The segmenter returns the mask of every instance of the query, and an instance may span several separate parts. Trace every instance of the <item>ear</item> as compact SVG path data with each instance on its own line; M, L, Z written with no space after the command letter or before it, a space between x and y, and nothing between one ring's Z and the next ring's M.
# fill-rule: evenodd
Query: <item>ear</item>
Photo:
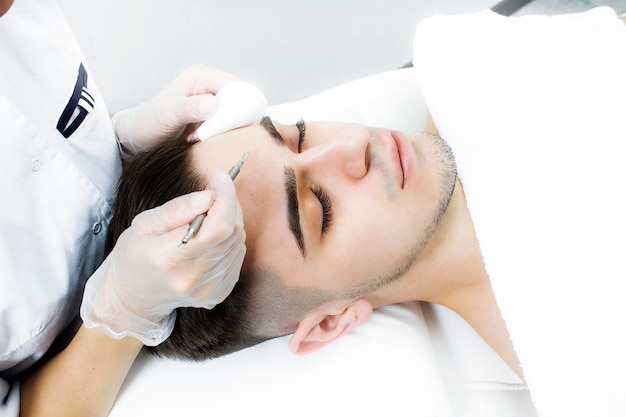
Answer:
M304 354L314 352L355 328L368 321L372 314L372 305L367 301L363 299L359 299L346 305L342 303L338 305L326 304L307 314L300 322L289 343L290 350L294 353L299 354Z

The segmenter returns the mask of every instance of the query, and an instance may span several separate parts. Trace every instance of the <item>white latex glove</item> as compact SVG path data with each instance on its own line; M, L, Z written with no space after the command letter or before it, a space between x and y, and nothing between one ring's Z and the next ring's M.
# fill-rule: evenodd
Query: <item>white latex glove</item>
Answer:
M218 172L213 175L210 182L210 190L181 196L157 208L143 212L135 217L130 228L122 233L113 250L87 283L81 308L81 316L87 328L98 327L113 338L132 336L142 341L145 345L154 346L164 341L171 333L175 320L175 308L188 306L210 308L223 301L232 290L238 279L246 250L242 211L236 196L233 182L226 173ZM189 224L197 214L208 210L208 214L196 236L183 247L179 246Z
M134 108L123 110L114 114L112 118L112 123L121 147L122 155L126 157L148 149L165 140L178 137L188 125L203 122L211 117L216 112L215 96L222 87L232 81L236 80L236 77L228 73L201 65L194 65L187 68L152 99Z

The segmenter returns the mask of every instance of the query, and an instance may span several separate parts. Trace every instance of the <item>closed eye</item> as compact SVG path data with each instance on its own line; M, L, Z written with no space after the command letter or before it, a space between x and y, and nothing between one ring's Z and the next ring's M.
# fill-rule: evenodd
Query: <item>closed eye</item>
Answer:
M330 197L320 186L316 185L311 188L313 193L319 201L322 208L322 226L321 230L322 234L326 234L328 230L332 224L333 216L333 212Z

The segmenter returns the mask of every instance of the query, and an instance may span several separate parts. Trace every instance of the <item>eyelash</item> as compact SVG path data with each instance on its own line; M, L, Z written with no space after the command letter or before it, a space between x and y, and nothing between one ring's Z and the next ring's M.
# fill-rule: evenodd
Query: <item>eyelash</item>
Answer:
M311 189L314 194L319 201L322 208L322 234L325 234L328 229L331 225L333 216L330 199L328 195L322 188L315 184Z
M302 150L302 146L304 142L305 139L306 127L305 123L303 119L301 119L295 124L298 129L299 134L298 139L298 152L299 154Z

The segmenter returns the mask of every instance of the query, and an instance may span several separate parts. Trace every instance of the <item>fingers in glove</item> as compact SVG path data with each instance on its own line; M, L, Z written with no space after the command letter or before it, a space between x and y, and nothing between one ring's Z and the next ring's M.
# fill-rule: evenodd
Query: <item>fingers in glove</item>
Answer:
M245 243L245 234L242 238L238 238L228 249L226 258L218 260L220 267L211 272L209 276L204 276L202 282L197 285L190 294L189 305L195 307L212 308L217 304L223 301L231 292L238 281L246 250Z
M204 94L200 95L188 96L183 97L178 100L171 102L171 107L168 112L168 116L172 123L185 124L191 124L203 122L213 116L217 109L215 96L210 94Z
M237 79L233 74L203 65L198 64L189 66L183 70L176 80L183 93L188 96L204 94L210 94L215 95L226 84Z
M186 68L177 78L172 86L172 90L180 90L176 93L166 90L166 94L171 94L178 99L170 101L171 107L167 113L169 118L178 124L183 123L187 124L203 122L211 117L216 112L215 100L215 96L220 89L228 83L237 79L236 77L229 73L202 65L193 65Z
M136 216L133 222L133 226L140 229L147 234L157 234L161 235L179 229L184 233L185 229L198 214L209 211L214 200L213 195L214 193L210 190L205 190L192 193L178 197L158 207L143 212ZM178 236L179 243L182 236Z
M208 245L213 246L221 243L228 239L232 234L243 231L243 218L240 205L238 200L233 182L227 174L223 172L215 172L211 178L209 187L214 201L195 238L195 247Z

